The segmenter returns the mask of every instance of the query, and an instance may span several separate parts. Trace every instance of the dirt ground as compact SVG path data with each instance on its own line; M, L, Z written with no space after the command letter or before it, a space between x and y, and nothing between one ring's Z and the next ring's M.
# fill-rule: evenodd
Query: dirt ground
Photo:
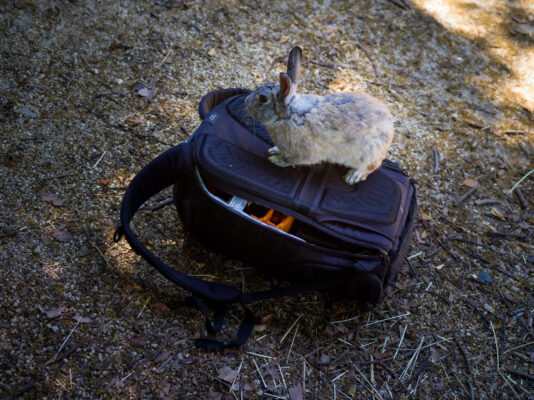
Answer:
M534 199L534 138L534 6L531 0L220 1L53 1L0 1L0 263L0 398L257 399L525 399L534 397L533 271ZM197 103L207 91L227 87L255 88L284 70L283 58L296 43L304 49L301 92L322 94L339 91L365 91L387 102L396 120L396 135L389 157L402 165L419 184L419 214L412 250L389 297L379 306L330 303L321 293L254 304L250 307L261 320L248 343L238 350L210 351L194 349L193 340L205 334L203 316L183 303L187 293L164 280L123 241L114 244L112 238L125 188L135 173L161 152L182 141L198 126ZM184 232L172 205L152 212L149 208L171 194L158 194L136 218L135 231L168 263L195 275L254 288L264 280L247 265L209 251ZM226 333L230 335L241 317L235 312Z

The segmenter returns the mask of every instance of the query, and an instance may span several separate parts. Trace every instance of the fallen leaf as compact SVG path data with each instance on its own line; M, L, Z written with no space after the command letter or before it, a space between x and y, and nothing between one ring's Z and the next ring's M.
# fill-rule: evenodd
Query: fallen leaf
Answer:
M139 82L135 82L133 85L133 89L137 91L142 90L140 89L144 88L144 85L143 84Z
M422 213L420 214L422 219L426 221L432 221L432 217L429 215L425 213Z
M60 315L61 315L65 308L63 307L59 307L57 308L51 309L45 312L48 318L54 318L59 316Z
M141 122L141 120L136 116L130 116L132 117L128 117L125 121L128 126L133 127L138 126Z
M491 214L499 219L504 221L505 219L504 215L498 210L496 208L492 208L491 210Z
M211 58L212 57L216 56L216 52L215 48L211 48L208 52L208 54Z
M136 347L144 347L146 346L146 342L140 338L138 337L132 337L134 338L129 338L128 340L130 344Z
M464 185L472 188L473 187L478 187L478 182L471 178L467 178L461 183Z
M266 325L268 328L274 321L274 314L269 314L261 318L260 322L262 325Z
M76 315L72 318L75 320L79 323L88 323L92 322L92 319L88 317L83 317L79 315Z
M431 347L430 350L430 358L433 363L436 363L441 357L441 353L437 350L435 348Z
M156 302L154 305L154 312L159 315L162 315L167 313L170 312L170 308L165 304L161 302Z
M432 384L433 389L437 391L443 391L445 389L445 385L444 385L443 381L439 381L439 382Z
M413 300L409 301L408 306L410 308L417 308L419 304L418 300L416 299L411 299Z
M73 238L72 234L69 232L65 230L57 230L53 233L53 237L58 241L62 243L66 243L71 241Z
M41 193L40 197L42 201L50 203L57 207L59 207L63 205L65 201L56 197L56 196L50 193L42 192L44 193Z
M214 392L209 392L207 397L206 400L221 400L222 396L220 393Z
M168 359L170 355L170 352L166 351L162 351L154 360L157 364L158 363L162 362Z
M297 385L290 388L289 389L290 400L303 400L304 398L302 388L302 386L299 382Z
M319 363L324 364L326 364L330 362L330 356L327 355L329 354L323 353L322 352L320 359L319 358Z
M230 366L225 366L218 370L218 378L222 379L229 383L231 383L234 381L238 374L237 370L233 370Z
M166 380L162 380L159 382L159 386L161 390L160 394L162 398L168 396L171 388L171 384L167 381Z

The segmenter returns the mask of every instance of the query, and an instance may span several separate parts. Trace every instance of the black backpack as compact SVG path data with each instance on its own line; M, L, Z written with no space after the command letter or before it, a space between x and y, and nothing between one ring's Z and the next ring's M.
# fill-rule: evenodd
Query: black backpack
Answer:
M221 331L226 312L232 304L241 304L245 311L245 317L234 340L225 342L209 339L197 339L197 346L216 348L241 345L248 339L254 325L254 317L245 304L260 300L319 290L328 291L338 298L375 303L383 298L385 286L394 280L410 245L416 210L415 184L398 165L388 160L365 180L354 185L347 185L342 179L347 167L325 164L310 167L280 168L269 162L267 150L273 145L264 126L250 117L246 111L244 100L250 91L242 89L222 89L207 94L199 104L201 123L188 142L182 143L165 152L144 167L128 186L122 204L119 225L113 238L116 242L124 235L133 249L168 279L192 293L198 308L206 315L206 307L214 312L214 323L206 322L210 335ZM147 199L174 184L174 202L183 224L192 234L213 248L262 268L283 283L262 292L244 293L234 287L189 276L168 266L147 249L130 229L130 220Z

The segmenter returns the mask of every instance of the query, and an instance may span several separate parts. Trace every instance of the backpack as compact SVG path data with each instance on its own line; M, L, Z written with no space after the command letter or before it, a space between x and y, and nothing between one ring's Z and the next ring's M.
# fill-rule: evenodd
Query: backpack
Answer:
M244 102L249 90L231 88L209 92L199 103L199 112L202 122L187 142L179 144L163 153L143 168L130 183L125 193L120 212L120 225L115 232L113 240L118 241L124 235L133 250L147 261L168 279L191 293L199 310L205 314L207 331L212 335L221 331L226 313L233 304L241 304L245 316L233 340L222 341L211 338L196 339L198 347L219 348L241 345L246 342L254 327L254 316L245 305L252 302L313 291L329 291L338 299L375 303L383 300L385 287L395 279L411 242L416 209L416 185L397 164L387 160L363 182L348 186L342 178L347 168L327 163L311 167L278 168L268 160L268 149L273 146L265 127L248 115ZM263 291L244 294L235 287L190 276L167 265L146 248L130 228L130 220L147 199L174 184L173 200L183 225L189 232L212 248L244 261L267 272L284 283ZM207 317L209 309L213 312L213 323Z

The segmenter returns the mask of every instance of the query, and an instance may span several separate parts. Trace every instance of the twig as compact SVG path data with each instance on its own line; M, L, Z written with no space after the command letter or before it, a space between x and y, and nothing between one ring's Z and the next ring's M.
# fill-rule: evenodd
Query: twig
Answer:
M110 270L113 270L113 268L108 260L103 253L96 244L89 240L89 242L99 253L104 260L106 264Z
M82 319L79 319L64 341L54 356L48 361L44 364L47 365L52 364L56 359L60 352L79 324L81 320Z
M297 325L295 329L295 330L291 344L286 358L286 363L288 362L292 349L298 330L299 325Z
M432 154L434 163L433 172L435 174L438 172L440 167L439 162L439 155L438 151L434 148L432 148Z
M69 172L57 175L49 176L41 178L39 179L42 181L46 180L57 179L66 177L74 175L78 173L80 171L71 171Z
M470 301L468 299L464 299L465 303L470 306L473 310L477 311L487 325L490 325L490 322L482 312L482 311L478 310L480 309Z
M360 374L365 381L370 387L372 392L376 393L379 399L383 399L381 395L371 382L369 382L369 381L366 377L361 371L356 364L357 363L353 363L353 365L358 373Z
M509 191L505 192L507 194L511 194L527 177L533 173L534 173L534 169L532 169L519 180Z
M259 375L260 375L261 380L265 388L267 388L267 386L264 379L258 366L255 359L253 357L253 362Z
M497 237L504 239L516 239L525 240L526 238L525 236L518 234L494 231L487 231L483 233L488 236Z
M400 380L396 373L391 370L387 365L383 364L376 364L382 368L392 376L397 382L401 384L401 385L407 394L408 393L411 391L406 386L402 380Z
M424 336L421 336L421 340L416 350L408 362L405 368L401 374L399 379L403 379L406 375L407 376L411 375L411 371L410 373L407 371L411 370L412 372L418 357L421 349L424 342Z
M464 358L468 373L469 373L470 376L472 373L470 365L469 360L466 353L464 349L461 345L459 341L457 339L455 335L453 335L453 339L462 354Z
M82 343L75 344L68 350L55 358L56 359L48 364L44 364L47 365L48 365L56 363L68 357L69 356L82 346L86 344L86 342L80 342Z
M458 207L464 202L474 193L478 190L478 186L476 186L471 188L465 193L465 194L457 198L453 203L454 207Z
M366 327L380 323L394 319L401 318L403 317L411 314L410 312L406 312L406 313L391 317L384 319L366 323L364 326L365 327Z
M184 127L185 126L180 125L180 130L185 134L190 137L191 135L192 137L192 133Z
M362 47L359 43L355 43L355 46L364 52L367 57L369 60L373 68L376 78L379 79L379 75L377 69L377 68L373 60L365 48Z
M528 207L528 203L526 199L523 194L522 190L520 188L516 188L514 191L514 192L520 203L521 207L525 209Z
M523 372L511 369L508 368L507 371L514 375L519 376L526 379L533 380L534 382L534 375L533 375Z
M501 377L502 377L505 382L511 389L513 391L517 398L520 398L515 390L511 385L506 377L505 377L500 368L500 364L499 349L498 343L494 327L492 323L490 323L490 325L494 338L496 350L496 355L497 371Z
M286 332L283 336L280 341L280 343L284 343L283 342L289 333L301 317L302 315L301 313L294 322Z
M92 169L95 169L100 162L103 158L104 156L107 152L107 150L105 150L100 157L92 167Z
M467 380L468 385L470 390L470 398L471 400L475 400L475 392L474 390L473 379L471 375Z
M400 339L399 344L393 357L393 361L395 359L398 353L404 339L405 334L407 329L407 325L406 325L403 331Z
M174 200L172 199L174 198L170 197L159 202L150 208L151 211L156 211L168 205L168 204L172 204Z
M409 9L411 9L411 7L407 1L405 0L387 0L387 1L396 6L404 10Z

